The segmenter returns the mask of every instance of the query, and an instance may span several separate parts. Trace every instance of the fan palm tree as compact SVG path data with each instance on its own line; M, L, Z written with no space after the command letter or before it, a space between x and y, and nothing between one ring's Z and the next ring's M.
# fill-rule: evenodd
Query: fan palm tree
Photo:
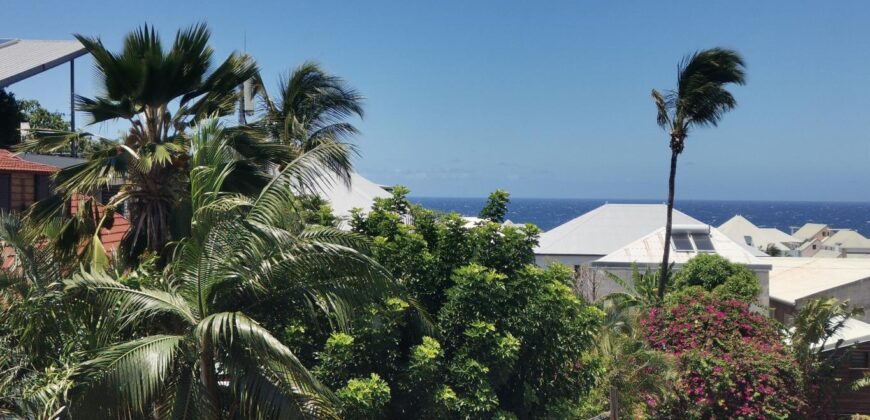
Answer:
M346 120L354 116L362 118L365 114L362 106L363 97L355 90L347 85L343 79L325 72L317 63L306 62L289 73L288 77L280 79L278 96L273 100L267 93L261 80L258 84L264 98L264 108L263 119L253 125L265 130L269 138L278 143L289 146L304 152L325 143L337 143L346 145L346 155L337 159L331 156L322 163L341 178L347 180L351 169L350 158L356 149L346 141L350 137L359 133L357 128Z
M311 376L292 352L245 312L276 295L299 305L323 311L342 326L356 305L398 292L384 270L364 253L367 244L362 236L331 228L306 225L296 210L291 186L297 181L319 176L319 161L336 145L320 144L290 163L255 198L225 191L223 186L236 163L228 134L215 120L201 123L191 138L190 200L193 214L191 235L181 240L165 273L161 288L133 288L102 272L81 273L65 283L68 294L85 298L100 315L147 333L104 349L82 367L82 378L90 384L73 408L88 413L137 416L150 413L162 416L172 413L179 418L291 418L307 415L330 417L334 396Z
M127 205L133 227L125 241L128 249L162 251L178 229L173 223L173 212L182 210L187 188L188 145L185 130L206 116L224 115L233 111L238 97L236 87L257 74L257 67L249 57L234 53L216 65L209 42L210 33L205 25L199 24L177 32L173 43L167 50L154 28L146 25L128 34L119 53L110 52L99 38L75 35L93 57L103 93L93 98L77 96L77 109L90 117L92 124L110 121L125 121L130 125L127 134L119 141L102 140L87 162L63 169L56 176L55 182L59 195L43 201L29 211L29 217L38 223L46 223L70 208L73 198L81 196L97 196L103 187L120 184L120 190L112 199L112 207ZM236 145L241 158L233 177L249 182L258 177L260 188L269 178L258 165L270 154L277 160L290 160L289 155L275 148L264 150L255 148L256 142ZM38 152L51 152L66 146L68 142L91 134L42 130L23 144L20 150ZM68 248L82 248L78 241L71 241ZM98 212L92 208L88 214L92 216ZM93 227L92 236L100 230Z
M664 130L669 130L671 155L668 189L667 214L664 250L659 281L659 298L663 297L669 273L669 260L675 180L678 156L683 152L686 140L692 128L708 126L716 126L725 113L736 106L736 100L725 87L730 84L744 85L745 81L744 62L741 56L735 51L721 48L714 48L696 52L683 60L679 67L677 85L677 89L663 93L652 89L652 96L657 108L657 122Z

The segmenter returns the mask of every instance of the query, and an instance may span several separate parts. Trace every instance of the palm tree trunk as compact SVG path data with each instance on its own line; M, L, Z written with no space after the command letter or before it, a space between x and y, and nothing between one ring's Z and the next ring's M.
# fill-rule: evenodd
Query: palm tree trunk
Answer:
M209 397L214 408L214 411L219 418L221 413L220 396L215 368L214 353L211 342L208 341L208 338L204 338L201 344L200 367L200 375Z
M675 179L677 164L678 152L672 148L672 153L670 166L668 199L667 204L667 211L665 233L665 238L662 263L661 262L658 290L658 296L660 300L664 297L665 289L668 281L669 269L669 262L670 246L672 231L672 217L674 201Z

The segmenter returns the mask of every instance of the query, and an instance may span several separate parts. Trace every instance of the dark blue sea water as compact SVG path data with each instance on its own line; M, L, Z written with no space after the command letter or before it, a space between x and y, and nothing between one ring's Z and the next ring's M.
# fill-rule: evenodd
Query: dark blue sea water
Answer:
M870 238L870 203L824 202L793 202L678 200L675 205L676 208L703 222L717 227L738 213L742 215L760 227L774 227L791 234L790 227L799 227L808 222L824 223L836 228L851 228ZM533 223L546 231L606 203L661 203L653 200L553 199L512 198L509 207L508 219L517 223ZM486 198L448 198L414 197L410 200L426 207L447 212L453 211L468 216L476 216L486 202Z

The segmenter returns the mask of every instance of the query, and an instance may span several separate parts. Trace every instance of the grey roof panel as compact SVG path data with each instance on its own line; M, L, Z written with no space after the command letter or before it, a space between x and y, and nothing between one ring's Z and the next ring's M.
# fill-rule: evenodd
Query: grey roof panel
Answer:
M4 43L0 43L0 88L2 88L67 62L75 58L86 54L87 52L83 45L76 40L59 40L55 41L43 40L10 40Z
M86 162L86 159L66 156L48 155L28 153L23 153L18 156L27 161L54 166L60 168L64 168Z

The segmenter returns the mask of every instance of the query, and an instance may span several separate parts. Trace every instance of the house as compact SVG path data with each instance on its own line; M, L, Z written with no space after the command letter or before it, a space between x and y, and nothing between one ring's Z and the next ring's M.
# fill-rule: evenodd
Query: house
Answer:
M604 271L617 276L626 281L630 280L634 266L642 271L659 269L666 245L671 247L669 258L676 270L698 254L717 254L735 263L743 264L757 275L762 291L757 302L762 306L768 306L768 283L771 266L767 261L764 253L755 248L747 246L733 240L717 229L704 224L682 225L675 224L672 228L671 244L665 245L665 228L661 227L650 233L590 263L592 269ZM623 290L618 284L611 280L595 285L599 293L597 297Z
M13 210L23 210L33 203L50 195L50 176L59 169L54 166L27 161L21 158L8 150L0 149L0 209L8 211Z
M870 259L856 258L768 258L764 260L772 266L769 278L770 303L774 310L774 317L781 322L788 323L795 312L805 305L807 301L817 298L832 297L842 300L847 300L854 306L870 309ZM864 321L870 320L870 311L857 319Z
M840 363L833 376L849 384L870 374L870 324L856 319L851 318L844 321L843 328L827 341L822 343L817 343L817 348L821 345L823 354L827 353L835 359L841 359ZM835 397L834 411L830 414L847 418L857 413L870 413L870 388L865 388L858 390L847 389Z
M870 257L870 240L856 231L849 229L839 229L819 244L821 250L813 256L817 256L825 251L831 251L834 256L838 258L859 258L863 257L866 258Z
M339 220L343 221L340 226L346 228L352 209L359 209L364 213L370 211L376 198L387 198L391 196L390 192L359 174L351 171L349 184L345 183L332 173L321 176L317 183L319 187L313 192L324 200L329 202L335 215Z
M830 228L825 224L811 223L807 223L791 235L803 242L821 241L825 239L833 233L831 228Z
M774 228L762 228L758 227L741 215L736 215L718 227L718 230L736 242L743 242L748 246L764 250L769 246L773 246L780 251L781 255L786 256L798 256L797 248L803 241L793 236Z
M595 209L542 234L538 246L535 250L536 262L539 266L546 266L554 262L559 262L579 270L580 266L588 264L613 252L631 242L664 226L666 218L666 206L662 204L605 204ZM673 224L700 225L701 222L675 209L673 213Z

